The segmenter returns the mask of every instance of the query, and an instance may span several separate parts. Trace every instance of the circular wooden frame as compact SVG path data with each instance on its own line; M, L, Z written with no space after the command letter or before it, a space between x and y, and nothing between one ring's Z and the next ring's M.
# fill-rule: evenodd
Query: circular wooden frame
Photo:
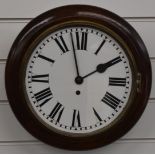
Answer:
M140 37L134 29L125 21L120 17L106 10L92 6L82 5L71 5L57 8L46 12L36 18L29 23L21 32L18 36L13 44L9 54L6 67L5 78L6 90L10 105L17 118L27 131L29 131L32 135L48 144L58 147L74 150L78 150L91 149L108 144L119 138L129 131L138 120L142 114L147 104L151 88L152 77L151 66L147 50L143 42ZM135 90L131 105L128 108L123 116L112 127L92 135L84 136L73 136L62 134L49 129L36 118L34 114L30 109L27 103L27 101L24 95L24 91L25 87L22 82L21 71L26 58L26 54L30 46L35 39L44 32L51 27L57 27L57 25L62 25L66 22L70 24L75 21L79 21L77 22L85 21L99 25L102 25L116 34L125 42L125 46L129 49L131 57L132 57L136 69L135 78Z

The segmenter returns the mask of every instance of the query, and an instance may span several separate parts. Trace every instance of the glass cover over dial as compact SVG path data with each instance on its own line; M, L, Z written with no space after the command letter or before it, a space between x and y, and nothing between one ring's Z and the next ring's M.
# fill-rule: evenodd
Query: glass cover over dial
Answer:
M80 26L75 27L69 27L63 28L51 33L40 41L34 49L29 59L26 69L26 74L25 78L26 90L30 105L38 118L47 125L55 128L59 130L71 133L89 133L107 126L113 122L119 115L127 104L129 99L132 83L132 74L128 58L125 51L115 39L106 33L94 27Z

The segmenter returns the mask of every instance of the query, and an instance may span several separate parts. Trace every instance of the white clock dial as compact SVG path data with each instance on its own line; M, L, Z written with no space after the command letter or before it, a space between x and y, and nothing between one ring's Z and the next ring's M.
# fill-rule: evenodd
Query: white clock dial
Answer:
M127 105L131 90L132 84L132 74L128 58L124 50L115 39L100 30L92 27L80 26L76 27L69 27L55 31L50 34L41 41L34 50L28 62L25 79L27 95L31 106L37 115L42 121L50 126L60 130L72 133L88 133L102 128L107 126L115 120L123 110L123 108ZM76 65L76 59L77 61L77 68Z

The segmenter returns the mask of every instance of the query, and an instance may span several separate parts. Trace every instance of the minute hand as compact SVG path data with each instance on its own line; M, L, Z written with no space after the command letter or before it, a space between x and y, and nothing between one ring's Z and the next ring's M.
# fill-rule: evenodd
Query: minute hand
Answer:
M121 60L121 59L119 56L111 60L106 63L97 65L96 70L95 70L92 72L82 77L83 79L97 72L102 73L106 71L106 69L114 65L115 64L119 63Z
M77 77L81 76L79 74L79 70L77 60L76 53L74 45L72 33L70 33L71 38L71 42L74 56L74 60L77 74Z

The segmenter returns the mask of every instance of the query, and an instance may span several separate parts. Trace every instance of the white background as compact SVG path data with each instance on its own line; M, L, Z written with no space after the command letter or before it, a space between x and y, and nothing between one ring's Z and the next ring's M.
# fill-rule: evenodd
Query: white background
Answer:
M0 153L155 153L155 6L155 0L88 0L0 0ZM138 31L145 43L149 53L152 65L153 75L152 89L148 105L143 115L137 124L125 136L113 143L109 145L95 150L78 152L59 149L44 144L33 137L23 129L23 127L19 124L11 110L5 93L4 76L5 65L8 53L12 43L20 31L30 20L38 15L43 12L58 6L66 5L69 4L87 4L99 6L105 8L114 12L121 16L131 24Z

